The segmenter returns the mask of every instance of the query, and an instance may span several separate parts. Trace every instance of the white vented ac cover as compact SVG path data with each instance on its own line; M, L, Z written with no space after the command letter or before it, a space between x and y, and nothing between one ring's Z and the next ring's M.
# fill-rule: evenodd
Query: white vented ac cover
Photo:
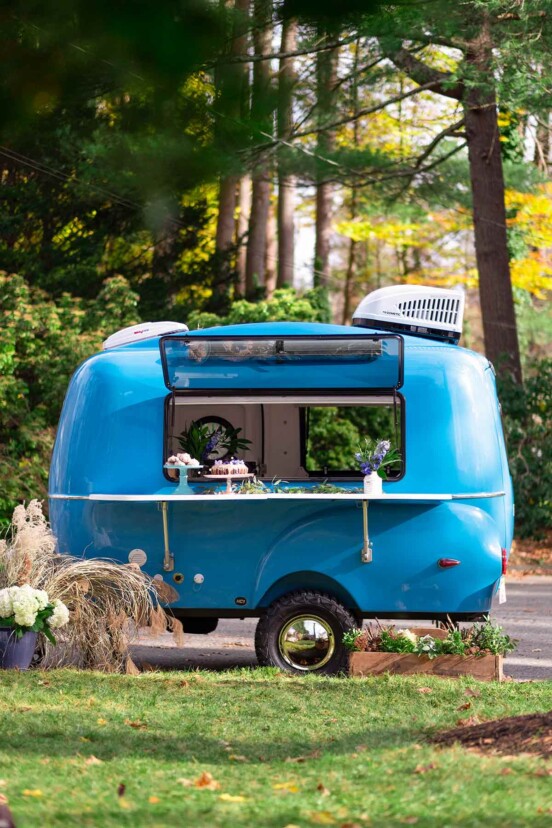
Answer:
M357 308L353 316L353 324L357 326L387 330L442 339L456 344L461 336L464 307L464 290L437 288L413 285L399 285L378 289L365 296Z
M159 322L146 322L136 325L124 328L111 335L103 342L102 346L103 350L128 344L134 342L168 334L189 331L188 326L182 323L167 321Z

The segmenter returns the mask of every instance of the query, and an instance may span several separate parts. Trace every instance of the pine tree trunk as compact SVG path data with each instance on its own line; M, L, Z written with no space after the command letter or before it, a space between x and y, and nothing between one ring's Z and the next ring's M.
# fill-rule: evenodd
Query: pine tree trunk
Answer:
M277 240L277 223L275 206L271 198L269 205L266 235L267 239L266 246L265 280L266 294L267 298L271 297L276 286L277 276L277 253L278 249Z
M278 174L278 208L277 213L278 235L278 263L277 286L293 285L294 273L294 214L295 186L294 177L285 171L285 146L280 146ZM280 58L278 97L278 138L286 141L291 133L293 124L292 111L293 89L297 79L294 66L294 58ZM285 18L282 25L281 52L285 54L295 50L297 37L297 20Z
M333 132L323 127L333 116L332 109L337 73L338 50L320 51L317 60L317 94L319 117L319 130L317 144L317 150L319 170L316 193L315 248L315 266L314 281L316 285L327 287L329 282L329 263L333 194L332 184L328 179L327 167L321 159L328 156L334 148L335 136Z
M227 176L221 180L219 188L219 203L216 232L216 249L221 255L225 255L234 242L235 220L234 215L236 206L238 178L235 176Z
M246 175L241 178L239 182L238 193L238 214L236 220L236 232L238 248L236 266L238 277L238 291L240 296L245 296L246 289L245 284L247 249L246 235L248 231L249 221L251 210L251 181L250 176Z
M511 372L516 381L521 383L522 376L508 254L504 192L504 182L495 97L493 90L477 88L468 90L464 103L472 195L476 259L479 276L479 290L486 355L497 368L502 365ZM481 77L492 77L490 44L480 41L475 50L467 52L467 60L475 65Z
M270 170L268 161L263 154L252 175L252 199L246 265L246 295L254 299L259 293L259 289L265 286L266 234L270 195ZM266 135L272 133L272 124L271 119L272 111L270 61L264 60L254 62L251 113L254 128L260 144L267 140ZM256 55L268 55L271 51L272 27L272 0L254 0L254 50Z
M349 244L349 250L343 295L342 324L350 323L352 293L356 272L358 243L351 237ZM355 44L351 85L351 99L350 104L352 113L357 116L359 106L358 83L358 71L360 43L358 39ZM357 186L353 181L351 189L350 218L353 222L357 215ZM353 145L356 149L359 145L359 124L358 117L355 117L353 128Z
M235 244L235 213L237 204L239 177L235 174L221 177L219 188L219 202L215 240L216 249L212 304L214 308L223 307L231 295L233 285L236 280L235 261L230 261L232 248ZM217 69L215 80L218 97L218 104L222 117L218 119L216 125L217 137L222 149L227 153L231 153L233 149L232 132L235 127L235 121L240 117L244 90L248 84L248 63L230 63ZM247 40L249 0L235 0L234 8L238 15L235 19L228 53L230 57L240 56L247 52ZM222 0L223 7L229 4Z

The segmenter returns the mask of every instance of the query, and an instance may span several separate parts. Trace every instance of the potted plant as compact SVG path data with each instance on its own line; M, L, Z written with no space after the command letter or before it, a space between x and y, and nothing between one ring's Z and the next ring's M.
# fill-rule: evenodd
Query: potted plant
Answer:
M499 627L489 620L465 629L458 629L451 625L446 629L418 628L397 630L393 627L381 627L349 630L344 636L343 642L351 652L349 665L351 675L362 676L388 672L405 674L430 673L447 676L472 675L482 680L502 679L503 656L516 648L516 643Z
M51 601L46 591L34 588L28 584L0 589L0 668L11 668L28 669L35 651L38 633L42 632L51 643L55 645L56 641L52 631L65 625L69 620L69 609L59 598Z
M176 593L167 581L153 581L133 562L125 565L116 561L59 554L56 550L56 542L38 501L32 499L28 504L15 507L11 526L5 538L0 539L0 643L3 666L17 666L11 659L15 649L18 666L25 668L21 648L27 647L26 661L35 654L44 667L73 666L112 672L120 671L137 672L128 650L140 627L149 627L154 632L173 630L177 643L182 644L182 626L178 620L165 614L157 599L167 603L175 600ZM69 611L70 623L65 622Z
M355 455L356 460L364 477L364 494L382 495L382 481L387 479L386 467L396 464L400 461L400 452L387 440L375 440L366 438Z
M238 451L247 449L251 441L240 436L241 428L235 428L228 422L222 418L214 417L207 417L191 423L180 434L178 440L180 447L194 458L198 458L200 464L205 465L215 460L234 456Z

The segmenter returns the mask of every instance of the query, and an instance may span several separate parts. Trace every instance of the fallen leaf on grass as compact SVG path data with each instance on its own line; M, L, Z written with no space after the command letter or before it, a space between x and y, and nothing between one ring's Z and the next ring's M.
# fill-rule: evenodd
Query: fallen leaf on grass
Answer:
M180 778L176 780L177 783L187 787L193 786L194 783L192 779L186 778Z
M514 772L513 771L512 768L508 767L506 767L501 770L501 775L509 775Z
M418 821L418 817L413 816L409 816L401 819L400 820L401 823L406 824L416 824Z
M477 715L473 715L465 719L458 719L456 723L457 726L472 726L477 725L481 723L481 721Z
M203 771L200 776L193 781L193 786L201 789L216 790L220 788L220 783L215 780L210 772Z
M107 720L103 718L98 718L97 720L97 724L101 726L103 726L107 724Z
M362 828L362 826L357 822L347 822L341 824L340 828Z
M479 697L481 696L481 692L477 689L467 688L464 695L471 697Z
M123 782L118 785L117 792L118 796L120 797L124 796L126 790L126 786Z
M51 682L47 680L39 680L37 683L38 685L43 686L51 686Z
M124 724L133 728L142 730L147 729L147 723L140 720L133 720L125 719Z
M23 796L29 797L33 797L37 798L43 796L43 794L42 790L38 789L24 789L22 793L23 793Z
M247 797L240 795L232 795L227 793L223 793L218 796L219 800L227 802L237 803L249 801Z
M299 787L292 782L284 782L280 783L276 783L272 786L274 790L280 790L286 793L295 793L299 792Z
M33 708L30 706L21 706L17 708L15 712L22 713L31 711Z
M436 763L430 763L427 765L420 765L422 764L417 765L415 769L414 768L414 773L419 774L423 774L433 770L438 769Z
M330 825L338 823L336 819L331 812L327 811L316 811L314 812L310 812L309 817L312 822L316 824L325 825Z
M428 694L433 692L432 688L426 687L421 687L417 689L417 693L418 692L422 694Z
M457 707L458 712L459 711L468 710L471 706L471 702L467 702Z
M287 763L304 763L309 759L313 759L319 758L321 754L320 750L317 749L307 754L294 757L287 757L284 761Z
M248 761L246 757L242 755L233 754L229 754L228 758L230 761L241 762L246 762Z
M91 741L90 738L82 736L80 736L79 739L82 742L89 742Z
M148 802L151 804L156 804L160 802L160 800L157 796L153 796L153 795L148 798Z
M539 777L552 776L552 767L550 768L540 768L533 773L532 776Z
M85 760L85 765L98 765L103 763L102 760L98 759L96 756L92 755Z
M319 782L317 786L317 791L323 796L328 796L330 795L330 791L326 788L322 782Z

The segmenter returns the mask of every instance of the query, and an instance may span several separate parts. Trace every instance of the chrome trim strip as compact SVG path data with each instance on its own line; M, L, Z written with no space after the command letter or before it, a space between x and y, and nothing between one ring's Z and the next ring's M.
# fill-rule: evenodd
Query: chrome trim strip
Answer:
M461 500L486 499L506 496L504 491L492 492L470 493L465 494L435 493L391 493L374 496L360 493L342 494L289 494L271 493L247 495L225 495L221 502L233 500L245 501L262 500L331 500L335 501L346 500L352 501L375 500L382 502L443 502ZM219 498L212 495L193 494L189 495L163 494L93 494L85 496L53 494L48 497L52 499L67 500L80 500L121 502L141 502L202 501L219 502Z

